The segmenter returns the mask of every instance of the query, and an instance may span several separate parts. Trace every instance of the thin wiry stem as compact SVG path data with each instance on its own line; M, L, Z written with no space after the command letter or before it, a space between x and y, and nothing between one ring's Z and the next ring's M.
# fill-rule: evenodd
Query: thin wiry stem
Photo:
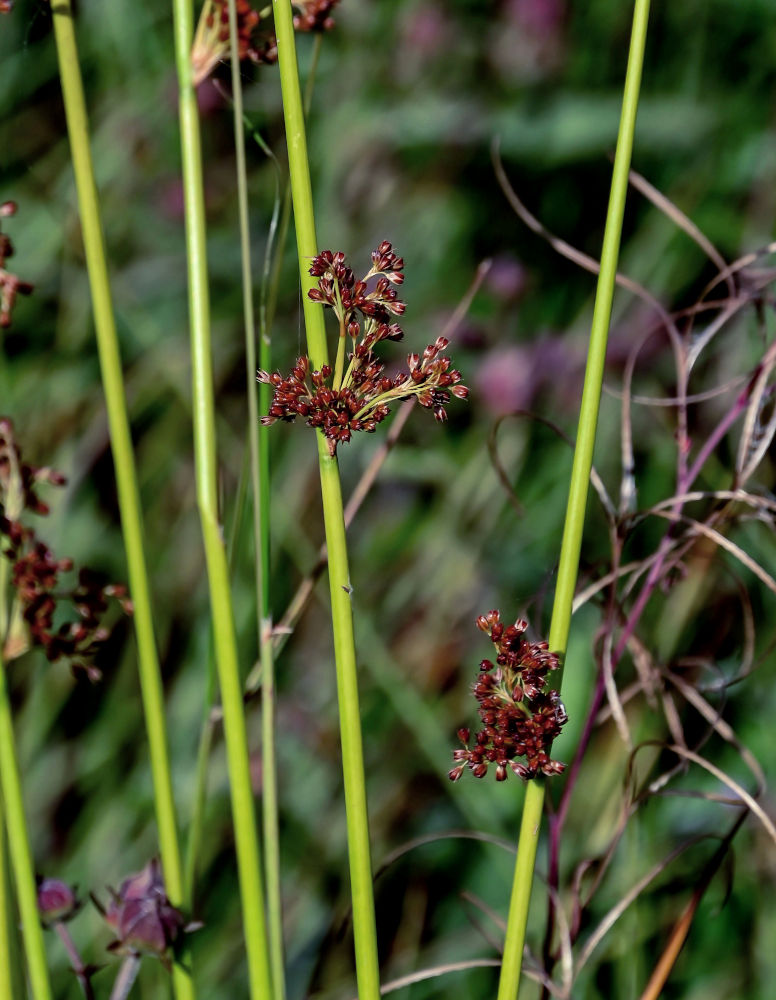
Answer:
M284 1000L286 992L284 962L275 723L275 677L269 596L270 502L270 474L267 429L259 426L259 392L256 376L257 365L253 298L243 105L237 33L237 17L235 0L229 0L229 13L232 89L242 275L242 287L246 361L249 433L250 473L253 503L254 562L257 603L257 626L262 674L262 803L264 868L267 890L267 911L270 957L275 1000ZM270 363L268 330L261 324L261 363L269 368ZM267 247L267 260L271 255L271 246Z
M13 974L14 964L17 953L16 943L13 939L15 932L14 909L11 880L6 849L5 823L2 798L0 794L0 996L12 997L14 993L14 978ZM0 647L4 638L4 630L0 630Z
M25 815L18 761L16 751L5 664L0 654L0 787L5 808L5 820L8 837L8 844L22 926L22 933L33 1000L52 1000L42 929L38 913L35 877L29 838Z
M598 415L605 357L634 134L649 11L649 0L636 0L622 110L603 245L571 480L549 639L550 649L562 655L566 652L577 575ZM518 996L531 888L545 793L545 780L532 780L526 790L498 994L498 1000L511 1000Z
M191 3L186 0L173 0L174 28L178 81L189 294L190 330L192 357L194 435L197 495L205 551L217 667L224 717L224 727L244 929L247 951L251 1000L264 1000L273 994L265 926L264 897L256 824L228 566L219 517L216 460L215 412L212 371L205 217L199 121L190 55L193 27Z

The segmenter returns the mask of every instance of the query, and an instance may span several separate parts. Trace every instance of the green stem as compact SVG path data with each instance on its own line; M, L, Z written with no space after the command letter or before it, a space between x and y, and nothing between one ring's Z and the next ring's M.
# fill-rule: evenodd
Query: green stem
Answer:
M596 295L578 429L549 638L549 647L563 657L567 648L597 424L606 349L632 151L650 4L648 0L636 0L622 108ZM518 996L531 888L545 793L545 781L531 781L526 790L497 1000L513 1000Z
M339 471L336 457L331 455L325 437L318 430L317 435L325 531L329 557L329 575L341 735L353 914L356 970L360 1000L378 1000L380 993L366 792L349 571ZM318 253L317 248L303 109L298 76L290 0L273 0L292 193L308 350L313 367L318 369L328 360L323 310L309 299L307 293L314 283L309 271L310 259Z
M6 829L5 811L2 794L0 791L0 997L22 997L24 993L24 972L22 962L21 942L18 933L18 917L13 894L13 887ZM0 637L4 636L4 630L0 627Z
M192 362L194 432L197 496L205 551L217 666L221 695L245 939L247 951L250 994L253 1000L266 1000L272 993L264 911L264 899L239 666L227 559L218 514L215 417L212 370L204 197L198 112L190 57L193 23L191 0L173 0L175 46L179 88L179 104L186 232Z
M12 889L6 849L5 824L3 812L2 796L0 796L0 996L14 997L12 968L15 949L12 937L14 926ZM0 642L3 635L0 631Z
M75 38L70 0L58 0L52 10L60 73L83 235L103 384L105 395L131 595L133 600L139 675L149 746L161 856L167 894L174 905L183 905L183 880L164 711L163 690L154 634L150 595L143 545L143 532L133 451L125 400L122 369L110 289L98 197L89 144L88 122ZM193 1000L195 990L184 962L175 965L173 976L177 1000Z
M266 327L271 329L274 318L281 273L284 258L291 212L291 189L288 183L285 187L280 223L278 231L277 248L272 266L272 271L266 313ZM313 51L304 94L304 110L305 118L309 115L314 89L315 79L322 45L323 33L316 33L313 45ZM270 389L267 385L266 390L268 400L270 397ZM262 363L261 367L265 370L270 369Z
M267 908L270 960L275 1000L286 1000L281 881L275 722L275 677L269 592L269 563L270 529L269 523L270 477L267 427L260 440L258 385L256 377L257 362L253 303L244 119L237 33L236 0L229 0L232 93L233 97L242 276L243 307L245 332L250 464L253 502L254 560L257 606L258 644L262 669L262 802L264 869L267 888ZM262 296L261 322L262 367L270 365L270 342ZM267 240L267 263L271 255L271 241Z
M25 816L18 762L16 752L6 670L0 646L0 791L5 809L5 820L8 837L8 846L14 877L22 927L22 933L33 1000L52 1000L42 928L38 914L36 882ZM10 941L7 932L3 940ZM0 593L4 592L4 586L0 585ZM3 564L7 565L5 560L0 557Z

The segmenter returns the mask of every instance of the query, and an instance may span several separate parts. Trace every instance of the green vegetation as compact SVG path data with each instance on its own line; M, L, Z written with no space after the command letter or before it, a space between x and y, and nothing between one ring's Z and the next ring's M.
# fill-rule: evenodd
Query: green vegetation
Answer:
M0 417L10 417L23 462L64 472L64 490L39 480L33 490L52 510L23 520L57 555L130 587L134 620L110 608L91 658L23 650L10 561L2 560L0 614L4 640L0 865L0 989L20 994L21 956L29 954L29 997L127 996L271 997L374 1000L380 984L401 1000L512 997L519 968L499 973L521 817L538 847L519 997L768 999L776 976L768 885L776 849L771 786L775 577L772 254L776 152L769 95L776 83L776 32L769 3L697 0L652 6L608 347L569 641L553 610L556 586L570 600L577 558L558 571L572 460L607 211L634 5L608 0L340 1L330 32L295 35L302 91L313 75L304 156L285 139L303 132L289 49L291 4L278 1L281 67L273 63L270 11L251 27L259 62L240 61L242 96L233 93L228 46L194 94L187 54L200 6L153 4L78 2L74 24L87 118L65 120L62 85L72 79L74 52L62 56L68 4L57 6L59 61L49 3L18 0L0 18L0 206L0 242L0 293L21 280L9 325L0 328ZM337 445L297 421L257 429L252 368L287 374L305 353L347 384L334 312L307 297L315 253L342 250L359 276L384 239L404 258L402 342L376 345L387 379L406 371L405 357L445 337L470 396L450 400L444 424L404 402L374 432ZM472 687L485 649L475 620L492 608L565 654L562 697L569 720L551 750L567 771L529 782L463 773L449 782L458 730L479 723ZM149 947L166 961L109 955L134 885L158 888L149 859L160 857L172 909L152 931ZM44 963L32 908L32 872L77 884L84 907L66 927L84 964L74 977L59 916L46 919ZM6 425L0 426L0 503L11 521L12 460ZM30 617L35 637L57 629L65 610ZM334 556L330 590L319 554L327 537ZM246 4L235 3L232 39L246 29ZM260 385L258 414L268 413L273 386ZM268 320L272 343L244 336ZM107 907L111 928L87 899L90 890ZM308 169L314 210L298 197ZM89 202L88 143L98 199ZM289 159L295 210L287 216ZM3 529L3 548L26 545Z

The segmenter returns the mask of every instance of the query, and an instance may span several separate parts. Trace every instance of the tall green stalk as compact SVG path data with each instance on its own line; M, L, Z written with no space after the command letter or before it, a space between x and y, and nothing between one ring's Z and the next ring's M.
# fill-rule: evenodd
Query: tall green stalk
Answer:
M133 601L139 676L148 737L160 850L167 894L174 905L184 905L183 879L165 721L163 690L154 633L150 594L143 545L143 531L133 451L126 407L121 362L110 288L98 197L90 151L88 121L78 58L70 0L57 0L52 9L57 51L93 308L102 379L105 396L131 596ZM187 961L175 964L173 975L175 994L178 1000L192 1000L195 994Z
M8 624L6 601L9 562L0 554L0 799L3 809L0 821L5 823L8 840L8 851L14 878L22 929L22 934L33 1000L52 1000L42 927L38 913L35 874L24 808L19 767L16 751L6 669L2 655ZM2 858L4 895L9 894L10 884ZM1 901L5 915L13 911L8 897ZM4 932L4 947L10 947L10 925ZM6 850L0 836L0 849ZM11 963L5 973L10 974Z
M576 443L549 638L549 647L563 657L567 648L597 424L606 349L632 151L650 4L649 0L636 0L622 108L596 295ZM529 903L545 793L545 781L532 780L526 789L497 1000L513 1000L518 996Z
M250 464L253 504L254 564L256 581L258 642L262 674L262 806L264 869L267 888L267 909L270 958L275 1000L285 1000L285 981L281 882L280 877L280 846L275 721L275 672L269 592L270 552L270 476L268 429L259 424L259 388L256 377L257 363L253 300L244 121L235 0L229 0L229 14L233 110L236 157L247 383ZM268 371L271 365L269 333L266 323L266 309L262 295L260 332L261 367ZM269 386L261 385L262 404L268 409ZM267 244L266 267L271 260L271 238Z
M317 431L319 463L325 531L329 557L328 561L340 723L354 930L356 973L360 1000L378 1000L380 992L366 791L349 571L340 479L336 456L332 456L322 433ZM290 0L273 0L291 185L308 350L313 367L319 369L328 359L323 310L306 296L312 285L309 269L310 259L318 253L306 142L304 114L299 82Z
M12 936L14 932L14 906L9 864L7 856L4 813L2 795L0 795L0 996L14 997L12 972L16 949ZM0 629L0 645L2 645L3 633Z
M264 898L237 649L228 566L218 513L216 450L205 217L199 121L190 54L193 32L192 3L188 0L173 0L175 49L179 88L179 103L189 291L190 332L192 358L194 437L197 495L205 552L218 676L221 695L245 939L247 948L250 994L253 1000L265 1000L273 995L265 925Z

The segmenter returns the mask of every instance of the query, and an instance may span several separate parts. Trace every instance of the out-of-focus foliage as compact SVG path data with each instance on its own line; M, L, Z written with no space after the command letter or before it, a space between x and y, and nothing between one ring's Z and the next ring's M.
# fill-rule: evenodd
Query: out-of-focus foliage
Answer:
M594 279L559 256L515 217L495 180L490 145L498 137L505 169L519 196L551 231L594 257L600 249L631 9L619 0L371 0L341 0L335 29L323 41L310 120L310 150L320 246L346 250L355 261L387 237L406 258L406 348L421 349L438 335L485 257L493 263L450 347L473 394L443 428L411 418L350 532L375 862L412 838L471 827L515 842L521 798L519 782L446 782L457 728L476 721L470 689L482 651L474 617L490 608L529 618L538 637L546 633L572 452L548 427L526 419L507 418L496 431L500 463L520 505L519 515L500 482L486 444L499 414L529 408L573 436ZM209 654L208 609L193 483L184 250L171 15L165 3L79 0L77 23L143 498L154 603L168 698L176 795L185 824L190 810ZM0 22L0 201L15 199L19 214L3 222L15 245L14 263L35 288L1 338L0 411L13 417L27 459L67 473L67 498L55 498L47 534L63 551L119 580L126 576L88 293L47 2L20 0ZM776 26L767 0L687 0L654 6L633 165L695 221L728 260L769 241L774 229ZM131 629L124 625L101 655L98 687L30 657L11 669L36 862L42 873L97 889L142 866L157 848ZM325 585L321 585L279 661L281 823L290 997L353 995L335 690ZM500 932L476 901L505 916L512 855L492 844L450 838L415 848L393 864L376 883L381 946L387 977L470 956L492 956ZM726 905L722 878L705 899L664 997L765 1000L774 982L774 913L761 894L776 872L773 844L750 822L736 840L735 879ZM247 437L232 128L224 71L201 89L224 510L229 524ZM194 916L206 925L192 940L202 995L217 1000L243 991L242 951L223 750L216 744ZM713 843L690 848L629 911L593 956L574 996L637 997ZM312 435L299 426L274 428L273 604L277 618L313 562L322 536ZM692 305L715 270L700 250L650 203L632 192L620 267L672 310ZM724 833L727 806L688 799L651 799L630 828L584 922L587 931L656 863L691 833ZM610 719L594 736L564 833L563 878L609 843L622 803L628 753ZM722 670L739 655L740 607L730 562L686 628L677 654L700 648ZM669 411L636 408L634 432L640 506L673 495L675 454ZM767 660L746 681L728 690L725 717L766 767L772 758L773 664ZM601 615L590 605L576 617L563 690L570 721L553 755L570 760L594 684L593 637ZM286 371L304 339L292 241L288 241L273 337L275 364ZM249 118L282 162L284 140L276 69L250 67L245 82ZM655 317L621 289L616 300L607 383L618 390L629 351ZM246 675L256 656L248 523L235 550L235 607ZM261 262L274 196L274 169L257 143L249 146L254 259ZM496 972L486 969L432 980L395 994L403 1000L493 996ZM604 396L597 466L611 492L619 491L620 406L616 394ZM636 366L634 393L669 396L675 378L665 338L655 338ZM744 371L758 334L753 318L717 344L710 370ZM605 521L591 499L582 580L603 572L610 557ZM744 578L757 626L755 661L773 640L773 594L749 575ZM339 449L346 492L369 461L378 441L369 435ZM776 556L772 534L754 522L736 537L773 574ZM104 938L96 913L72 925L90 959ZM630 722L639 739L666 737L662 716L642 709ZM79 995L52 940L51 955L60 997ZM735 445L722 443L712 488L727 488ZM657 594L643 625L657 645L667 598ZM644 558L660 536L650 521L626 558ZM258 707L249 714L257 793L261 789ZM529 940L539 948L545 919L540 880ZM720 414L698 409L691 434L702 440ZM142 972L147 996L162 994L163 968ZM773 465L767 458L758 475L766 496L773 488ZM307 72L313 41L299 39L301 66ZM746 781L733 753L717 758Z

